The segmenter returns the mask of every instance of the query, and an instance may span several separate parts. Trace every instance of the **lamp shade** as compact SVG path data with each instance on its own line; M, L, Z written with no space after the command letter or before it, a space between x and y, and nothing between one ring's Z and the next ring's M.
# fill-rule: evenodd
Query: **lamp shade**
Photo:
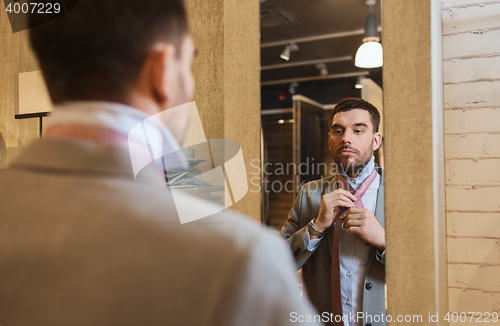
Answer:
M362 68L375 68L383 66L383 51L382 46L379 42L369 41L371 42L366 42L361 45L357 51L355 58L355 66Z

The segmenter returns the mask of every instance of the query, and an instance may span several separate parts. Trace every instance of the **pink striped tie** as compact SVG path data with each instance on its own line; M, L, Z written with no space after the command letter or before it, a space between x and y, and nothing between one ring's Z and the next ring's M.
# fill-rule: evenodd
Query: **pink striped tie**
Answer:
M334 326L343 326L344 324L342 318L343 314L342 307L341 284L339 255L340 251L340 238L342 230L342 223L339 218L347 209L341 210L336 218L334 229L332 256L331 277L332 306L332 310L334 314ZM345 189L353 193L357 199L355 202L355 207L364 207L361 199L375 179L377 174L378 173L374 170L362 184L355 193L354 190L347 182L343 176L337 174L337 180L339 188Z

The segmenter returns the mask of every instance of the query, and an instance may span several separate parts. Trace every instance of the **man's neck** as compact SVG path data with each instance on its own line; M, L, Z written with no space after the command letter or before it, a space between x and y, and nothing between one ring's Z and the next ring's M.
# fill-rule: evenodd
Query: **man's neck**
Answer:
M345 175L352 179L355 179L362 176L363 175L365 176L371 173L375 167L374 159L373 155L364 165L362 169L359 169L359 168L354 171L345 171L344 174Z

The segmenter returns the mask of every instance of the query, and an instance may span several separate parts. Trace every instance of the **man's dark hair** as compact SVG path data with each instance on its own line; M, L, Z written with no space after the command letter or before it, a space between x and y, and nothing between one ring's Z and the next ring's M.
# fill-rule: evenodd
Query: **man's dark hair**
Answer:
M370 103L360 98L348 97L350 98L345 98L339 101L335 106L330 114L328 118L328 125L330 130L332 122L335 115L339 112L344 112L349 111L355 109L360 109L365 110L369 112L371 117L374 132L378 132L379 128L380 120L380 114L376 107Z
M128 92L136 81L143 63L155 42L162 41L174 44L178 56L181 49L181 44L188 32L186 11L182 0L80 0L74 8L61 16L30 30L30 39L33 48L38 57L49 92L54 103L70 100L89 99L126 98ZM31 25L36 26L38 20L44 18L35 14L30 16Z

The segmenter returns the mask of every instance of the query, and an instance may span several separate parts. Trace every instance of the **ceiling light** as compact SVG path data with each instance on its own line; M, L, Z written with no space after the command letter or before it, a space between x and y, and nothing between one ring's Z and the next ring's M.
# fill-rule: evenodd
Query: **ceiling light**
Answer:
M279 125L280 124L284 124L285 121L283 119L279 119L281 120L278 120Z
M291 82L288 92L293 95L294 95L296 90L295 88L299 86L299 84L295 82L293 82L292 84Z
M328 71L326 66L324 62L323 62L316 64L316 68L320 71L320 75L323 76L324 76L328 75Z
M380 42L380 37L378 36L377 25L376 19L372 11L372 7L375 1L371 0L367 0L366 4L370 6L370 13L367 17L365 25L365 35L363 39L363 43L357 51L355 58L355 66L362 68L375 68L383 66L383 52L382 45L378 42Z
M361 82L361 77L358 77L356 83L355 88L357 89L361 89L363 88L363 84Z
M290 57L290 52L292 51L296 51L298 50L298 46L294 43L293 42L288 45L286 45L280 56L283 60L289 61Z

